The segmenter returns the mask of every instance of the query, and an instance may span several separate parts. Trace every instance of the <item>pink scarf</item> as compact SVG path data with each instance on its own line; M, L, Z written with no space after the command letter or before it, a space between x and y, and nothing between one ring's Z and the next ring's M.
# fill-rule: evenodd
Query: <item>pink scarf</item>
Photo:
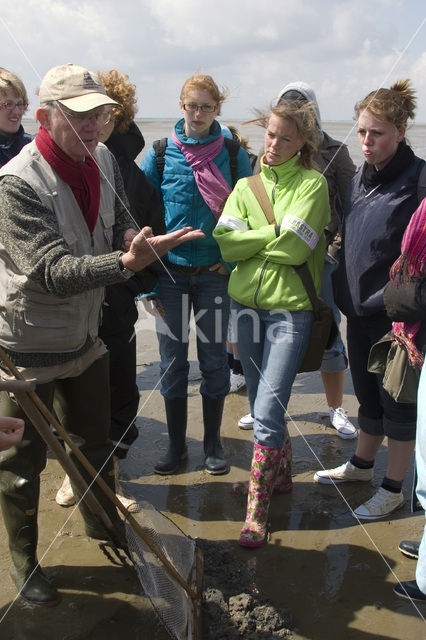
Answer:
M406 282L410 279L423 278L426 274L426 198L424 198L420 205L412 216L404 234L401 246L401 255L392 266L390 272L390 280L397 286ZM418 321L413 323L401 322L393 322L393 332L396 338L406 347L411 363L419 367L423 365L424 358L415 345L415 339L422 322Z
M212 212L217 221L218 220L228 197L232 190L220 171L213 161L215 157L219 154L223 146L224 140L223 135L220 135L217 140L204 144L189 145L181 142L173 131L172 136L173 141L183 153L189 166L192 168L197 186L205 202Z

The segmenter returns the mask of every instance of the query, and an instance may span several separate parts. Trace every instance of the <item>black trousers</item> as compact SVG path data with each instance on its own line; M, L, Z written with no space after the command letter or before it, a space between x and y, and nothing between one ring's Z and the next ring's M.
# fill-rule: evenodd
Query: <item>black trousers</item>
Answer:
M417 409L417 404L398 403L383 389L382 376L368 372L367 367L369 353L372 345L385 335L391 329L392 323L384 311L383 312L369 316L347 317L347 338L349 362L355 393L359 403L359 411L358 420L360 428L365 432L371 435L385 435L393 439L401 441L415 440Z

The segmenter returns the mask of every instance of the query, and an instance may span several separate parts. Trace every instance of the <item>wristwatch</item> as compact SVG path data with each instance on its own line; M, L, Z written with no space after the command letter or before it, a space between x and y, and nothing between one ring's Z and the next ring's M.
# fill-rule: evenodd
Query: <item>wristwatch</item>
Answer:
M123 253L121 253L118 258L119 267L122 274L129 278L133 276L135 273L135 272L125 267L122 260Z

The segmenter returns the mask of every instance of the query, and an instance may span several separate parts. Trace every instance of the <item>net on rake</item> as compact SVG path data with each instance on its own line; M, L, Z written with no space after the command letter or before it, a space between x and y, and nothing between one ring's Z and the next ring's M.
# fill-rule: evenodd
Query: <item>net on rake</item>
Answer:
M126 532L128 547L133 564L146 595L152 603L154 609L170 635L178 640L190 640L194 637L194 620L193 609L195 605L185 590L171 575L162 562L130 525L126 521ZM167 558L184 580L190 586L195 578L196 556L196 542L187 536L168 518L156 510L150 503L144 501L138 502L140 512L132 514L144 532L154 544Z

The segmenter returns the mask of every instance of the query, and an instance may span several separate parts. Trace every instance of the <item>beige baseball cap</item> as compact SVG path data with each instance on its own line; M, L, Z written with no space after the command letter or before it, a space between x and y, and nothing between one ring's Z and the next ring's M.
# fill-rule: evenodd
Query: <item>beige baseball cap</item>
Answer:
M119 105L116 101L108 97L104 87L97 73L91 71L83 67L69 63L64 65L55 66L47 72L42 81L38 93L41 104L52 101L57 101L71 110L77 112L84 112L89 111L97 107L110 104Z

